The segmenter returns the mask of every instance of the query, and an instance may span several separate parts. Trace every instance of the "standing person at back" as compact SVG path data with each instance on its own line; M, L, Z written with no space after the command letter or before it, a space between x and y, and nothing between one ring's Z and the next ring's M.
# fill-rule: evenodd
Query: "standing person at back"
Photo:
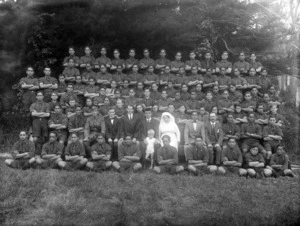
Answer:
M120 138L121 121L115 114L115 109L111 107L108 112L108 117L105 117L105 123L106 131L105 136L108 143L111 147L112 153L111 152L111 157L113 160L117 160L118 159L117 150L118 146L118 142Z

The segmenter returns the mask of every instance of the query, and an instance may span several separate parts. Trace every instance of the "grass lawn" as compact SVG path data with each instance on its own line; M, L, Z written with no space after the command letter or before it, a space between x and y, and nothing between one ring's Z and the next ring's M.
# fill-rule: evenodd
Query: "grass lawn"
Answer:
M30 170L22 171L10 169L3 164L3 159L0 159L0 225L134 225L280 225L296 225L300 220L300 186L299 179L291 178L246 179L233 175L220 176L216 175L208 175L196 177L185 175L174 176L164 175L156 175L150 172L120 174L113 172L100 173L80 172L69 172L53 170Z

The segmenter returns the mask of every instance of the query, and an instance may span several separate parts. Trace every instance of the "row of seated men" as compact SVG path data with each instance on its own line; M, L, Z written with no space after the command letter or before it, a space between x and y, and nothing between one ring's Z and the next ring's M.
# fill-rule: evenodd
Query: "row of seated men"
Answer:
M120 52L117 48L113 52L113 59L108 58L106 48L101 48L99 57L95 59L90 48L85 46L85 55L79 58L75 55L75 51L73 47L69 47L69 56L65 57L62 64L67 69L62 73L67 74L74 74L79 72L73 68L79 67L81 69L86 69L88 66L95 70L101 70L101 65L103 65L111 72L115 72L118 68L120 66L127 72L131 71L135 65L139 67L142 73L146 71L150 65L153 66L157 73L160 74L168 66L171 72L175 74L179 72L181 67L188 73L192 71L192 67L196 66L200 73L205 73L207 69L211 69L213 73L219 73L222 67L226 68L226 73L230 74L233 68L241 71L241 73L247 73L252 67L258 72L260 72L262 68L262 64L256 61L256 57L255 53L251 53L248 63L245 59L246 57L244 52L239 53L239 60L233 64L227 60L229 56L228 51L224 51L221 56L221 60L215 63L210 52L206 52L204 56L204 60L200 62L197 58L195 51L190 51L188 60L183 63L181 51L176 53L174 61L170 61L166 56L167 54L165 49L161 49L160 54L160 58L153 60L150 56L149 49L144 49L143 52L144 58L140 59L135 59L136 53L134 49L129 49L129 58L125 60L120 57Z
M101 133L96 135L96 143L92 146L91 158L86 158L85 150L83 146L79 141L76 133L71 133L71 140L65 149L61 143L57 141L57 136L56 132L50 132L49 141L43 145L43 149L40 156L35 155L35 150L33 142L27 139L27 135L25 131L21 131L19 135L19 139L12 148L12 153L13 159L7 159L4 163L13 168L26 169L31 167L46 168L52 168L70 170L76 170L83 169L91 171L101 172L113 168L120 172L127 170L137 171L142 169L142 154L138 145L132 141L132 136L126 136L118 150L118 161L111 161L111 146L105 142L105 135ZM266 165L265 160L259 150L258 146L254 144L250 146L249 150L243 157L234 137L229 138L226 147L222 150L220 164L216 165L210 164L210 154L207 147L200 136L194 137L195 142L185 151L186 163L181 165L178 159L178 152L175 147L170 146L170 137L165 134L162 138L163 147L159 146L158 150L148 159L146 154L146 159L155 162L153 169L154 172L159 173L177 174L187 170L195 175L216 172L223 174L230 172L243 176L256 177L258 178L262 176L268 177L289 176L293 177L297 175L291 169L288 157L282 145L276 146L275 152L271 157L270 163ZM147 134L151 137L154 133L149 130Z

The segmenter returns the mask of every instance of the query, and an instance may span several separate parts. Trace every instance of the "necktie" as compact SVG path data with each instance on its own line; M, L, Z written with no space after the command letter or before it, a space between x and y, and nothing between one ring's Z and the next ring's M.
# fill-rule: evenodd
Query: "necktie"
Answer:
M215 123L212 123L212 129L215 129Z

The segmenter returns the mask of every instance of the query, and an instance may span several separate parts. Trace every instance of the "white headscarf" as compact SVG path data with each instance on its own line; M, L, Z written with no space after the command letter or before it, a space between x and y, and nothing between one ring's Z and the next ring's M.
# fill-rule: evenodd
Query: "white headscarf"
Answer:
M173 124L174 123L175 125L175 118L168 112L164 112L161 117L160 124L169 124L165 122L163 118L164 116L168 116L170 118L170 122L169 123Z

